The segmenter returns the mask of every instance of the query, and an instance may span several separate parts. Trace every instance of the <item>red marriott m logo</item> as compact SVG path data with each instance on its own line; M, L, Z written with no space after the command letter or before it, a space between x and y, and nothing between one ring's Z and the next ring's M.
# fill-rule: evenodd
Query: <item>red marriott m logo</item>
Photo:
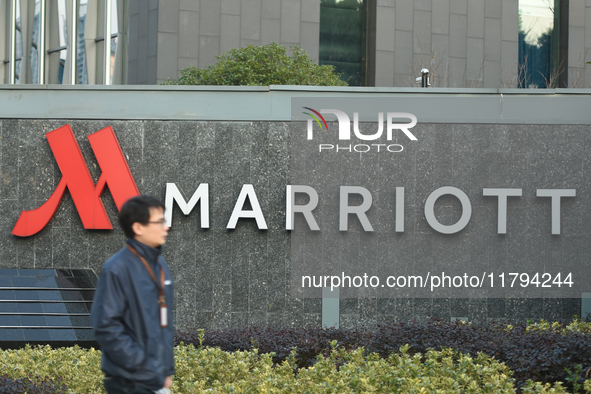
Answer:
M98 163L102 171L100 178L95 186L80 149L69 124L45 134L47 139L62 174L62 178L51 196L43 205L36 209L22 212L12 232L16 236L24 237L34 235L43 229L54 215L67 188L71 195L85 229L113 229L100 198L105 186L108 186L114 201L118 209L130 198L140 194L113 130L110 126L88 136L89 141Z

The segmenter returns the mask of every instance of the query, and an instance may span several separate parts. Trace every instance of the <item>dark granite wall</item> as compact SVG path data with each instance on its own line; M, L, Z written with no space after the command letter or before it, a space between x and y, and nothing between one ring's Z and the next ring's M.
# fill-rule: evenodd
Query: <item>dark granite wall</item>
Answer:
M252 325L274 326L279 325L318 326L321 322L321 299L293 299L290 294L290 235L285 229L285 185L289 183L290 125L282 122L116 121L0 120L0 268L91 268L98 274L104 261L122 246L124 238L121 230L105 231L84 230L70 196L66 194L55 216L43 231L29 238L17 238L10 234L21 210L36 209L51 195L61 176L44 135L67 123L71 124L95 182L101 174L86 136L107 126L113 127L141 193L164 199L166 182L176 183L188 200L200 183L210 183L211 229L202 231L197 211L186 217L176 206L165 254L173 273L176 289L175 312L177 327L225 328ZM494 169L473 168L470 160L494 144L490 134L500 133L502 146L492 149L496 165L506 164L501 171L520 173L529 170L531 185L504 183L503 187L553 187L540 181L543 172L550 170L531 153L523 157L512 156L511 144L536 145L531 149L554 150L557 154L571 148L575 153L567 154L576 177L577 198L573 209L579 209L580 214L563 216L563 220L579 220L573 254L580 259L588 255L589 246L585 239L589 225L582 218L590 189L587 175L589 142L585 136L586 126L531 126L515 140L505 138L509 126L485 125L453 127L449 125L438 127L426 125L423 134L425 141L413 159L417 166L416 181L432 192L435 178L444 177L469 193L470 180L491 174ZM580 312L580 299L374 299L341 299L341 327L353 327L396 319L467 317L472 320L501 319L520 321L531 318L566 319ZM269 227L267 231L258 231L254 220L240 220L235 231L225 229L242 185L253 184ZM453 167L444 151L453 137L464 154L465 163ZM102 199L112 222L116 227L116 206L107 190ZM497 218L494 204L477 220L494 226ZM467 177L457 178L453 168L457 168ZM527 166L521 167L519 160L528 162Z

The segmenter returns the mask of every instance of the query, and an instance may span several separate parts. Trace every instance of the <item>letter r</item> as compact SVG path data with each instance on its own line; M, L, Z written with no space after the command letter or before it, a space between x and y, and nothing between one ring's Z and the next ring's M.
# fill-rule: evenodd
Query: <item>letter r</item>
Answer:
M22 212L12 232L13 235L24 237L34 235L43 229L54 215L67 188L69 191L85 229L113 229L100 198L105 186L108 186L116 206L120 210L122 205L130 198L140 194L113 130L110 126L88 136L89 141L102 173L95 186L79 146L69 125L65 125L46 134L48 142L62 174L61 180L48 200L37 209Z

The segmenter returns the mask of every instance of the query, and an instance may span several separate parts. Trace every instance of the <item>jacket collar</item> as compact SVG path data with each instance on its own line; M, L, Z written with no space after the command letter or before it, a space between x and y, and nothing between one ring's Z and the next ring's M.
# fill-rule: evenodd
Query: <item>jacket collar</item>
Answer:
M161 254L162 250L161 246L157 248L153 248L138 241L129 237L126 241L126 243L135 249L141 256L145 258L148 263L153 266L158 266L158 259Z

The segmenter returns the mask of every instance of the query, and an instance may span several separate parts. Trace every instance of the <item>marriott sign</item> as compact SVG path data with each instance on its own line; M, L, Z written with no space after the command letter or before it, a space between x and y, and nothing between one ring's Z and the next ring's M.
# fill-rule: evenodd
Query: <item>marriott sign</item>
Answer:
M49 199L35 210L22 211L12 231L15 236L26 237L36 234L47 225L55 213L66 190L70 193L84 228L92 230L113 229L100 197L107 186L118 209L130 198L140 193L112 127L108 127L87 136L102 173L95 186L80 149L69 124L45 134L47 139L63 177ZM472 205L466 193L454 186L445 186L436 189L427 196L424 208L425 219L432 229L442 234L453 234L462 231L470 222L472 215ZM372 190L356 185L341 185L338 192L338 231L348 232L350 217L356 217L364 232L375 232L374 228L367 214L373 203ZM314 187L306 185L286 185L285 230L295 230L295 214L302 214L309 231L321 231L314 213L319 204L320 196ZM201 228L210 228L210 184L202 183L187 201L175 183L166 183L166 220L169 226L173 225L172 206L176 203L184 215L189 215L199 202ZM253 184L243 184L226 225L226 229L235 229L239 219L255 219L258 229L264 230L268 228L264 213L258 200ZM509 198L522 197L522 188L484 188L482 190L482 198L496 198L498 202L497 234L507 233L507 203ZM536 189L535 198L551 198L551 234L556 235L561 234L560 217L562 199L576 197L576 189ZM460 219L455 224L441 224L435 214L435 202L444 195L450 195L459 200L461 207ZM405 226L405 187L394 184L395 192L391 197L395 202L389 221L395 228L395 232L403 234ZM391 123L392 116L388 115L389 127L404 129L404 125ZM361 204L349 205L349 197L360 199ZM307 199L306 204L295 204L298 196ZM410 114L392 114L408 116L416 125L416 118ZM335 110L322 110L338 114Z

